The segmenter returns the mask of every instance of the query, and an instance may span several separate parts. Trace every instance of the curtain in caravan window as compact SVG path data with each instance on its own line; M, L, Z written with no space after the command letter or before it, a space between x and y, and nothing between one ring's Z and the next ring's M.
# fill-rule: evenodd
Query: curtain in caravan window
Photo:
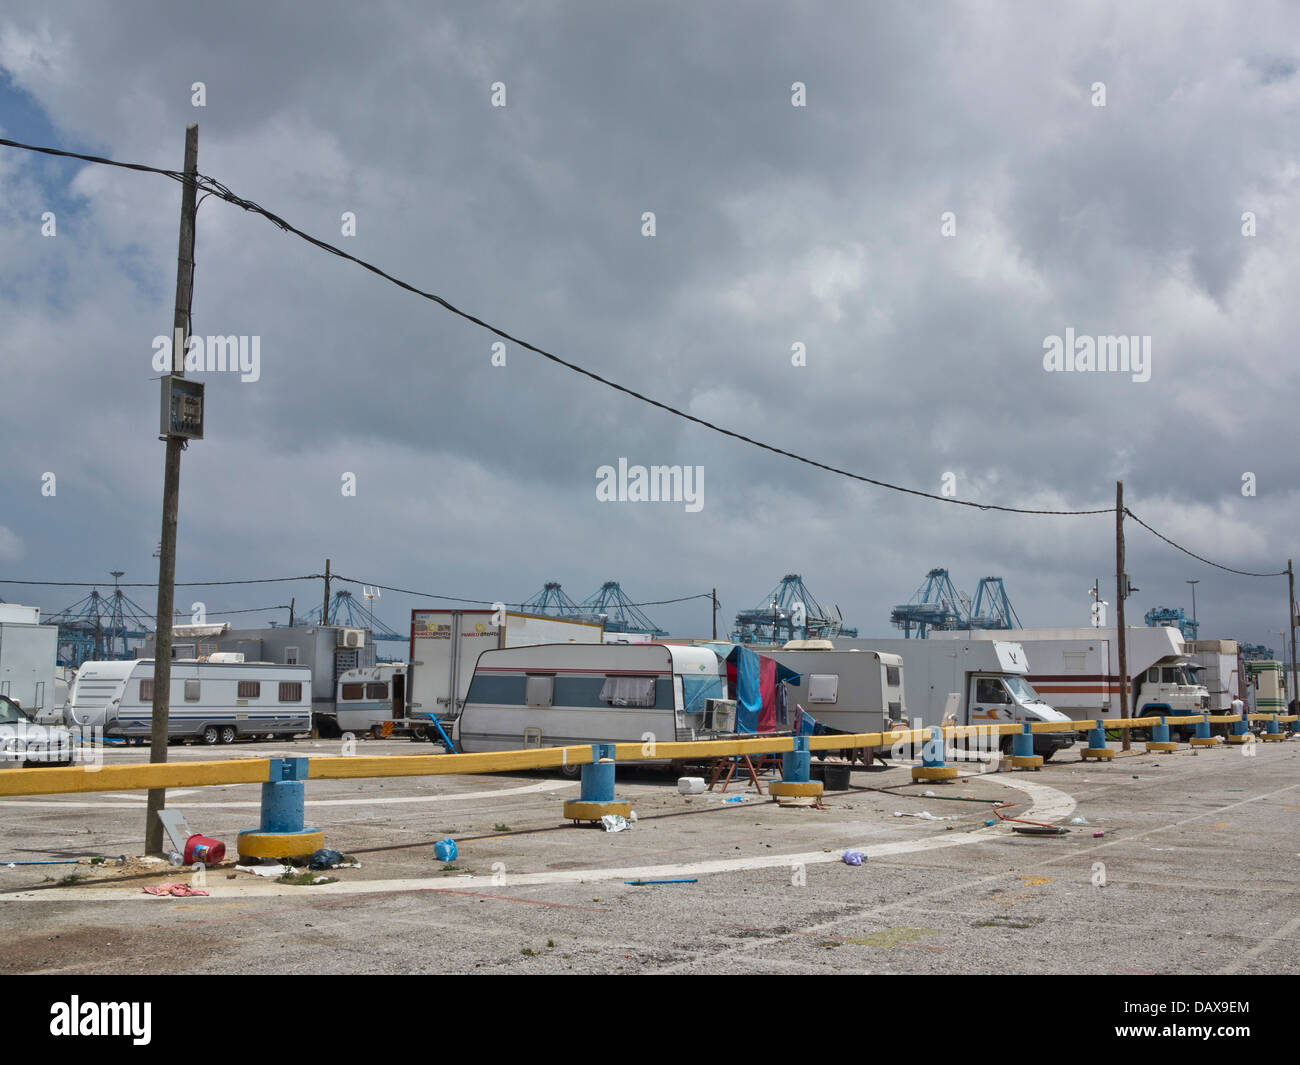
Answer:
M609 676L604 681L599 698L613 706L622 707L652 707L655 702L655 689L656 681L654 677L622 676Z

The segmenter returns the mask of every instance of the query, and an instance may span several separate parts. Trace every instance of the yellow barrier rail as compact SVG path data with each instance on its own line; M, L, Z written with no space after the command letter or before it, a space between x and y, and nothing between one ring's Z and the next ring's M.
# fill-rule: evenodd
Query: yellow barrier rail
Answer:
M23 796L190 787L268 782L272 759L253 758L223 761L13 769L0 771L0 796ZM374 778L489 773L589 764L592 760L592 744L483 753L398 756L299 756L307 760L308 779ZM693 758L711 758L794 751L792 736L766 738L614 744L617 762L683 760ZM898 744L920 745L930 741L931 727L858 734L834 734L809 737L810 751L888 747ZM994 723L987 725L947 726L941 729L945 741L1021 734L1021 724ZM1032 723L1030 727L1033 734L1091 730L1099 726L1095 720ZM1240 719L1235 715L1165 715L1170 724L1231 723ZM1103 729L1126 729L1159 725L1161 717L1100 720ZM1295 722L1298 715L1276 715L1279 723ZM1254 714L1250 720L1270 721L1274 714Z

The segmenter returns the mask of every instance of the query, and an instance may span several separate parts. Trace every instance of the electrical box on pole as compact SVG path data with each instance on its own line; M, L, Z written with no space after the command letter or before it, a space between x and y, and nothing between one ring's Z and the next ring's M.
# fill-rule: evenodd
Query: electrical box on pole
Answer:
M161 379L162 390L160 434L164 437L176 437L187 440L203 438L204 418L204 386L202 382L169 374Z

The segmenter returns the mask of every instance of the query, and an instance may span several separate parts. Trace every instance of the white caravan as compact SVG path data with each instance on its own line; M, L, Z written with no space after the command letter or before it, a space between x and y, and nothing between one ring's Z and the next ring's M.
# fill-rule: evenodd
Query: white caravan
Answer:
M945 643L932 639L834 639L834 646L843 649L861 648L898 655L902 660L908 714L923 727L942 726L948 720L958 725L1029 724L1070 720L1040 696L1028 673L1025 649L1017 642L1005 639L984 638ZM1034 751L1048 761L1057 751L1074 745L1074 736L1070 731L1034 734ZM1004 750L1011 750L1012 737L1002 736L998 745Z
M60 706L56 691L58 625L40 623L39 608L0 602L0 694L18 703L27 714L39 721L60 720L52 715Z
M460 750L474 752L601 743L642 742L648 735L659 741L691 740L735 731L735 706L727 700L727 666L710 648L659 644L557 644L487 650L479 658L457 726Z
M778 649L768 645L750 645L750 649L771 658L799 675L797 680L787 680L787 714L793 714L796 704L829 731L854 734L888 731L895 727L906 727L907 717L902 658L898 655L870 650L834 650L827 640L793 640Z
M385 721L399 720L404 717L407 663L382 663L375 666L351 668L340 675L337 686L336 701L338 727L343 732L359 733L368 732Z
M490 649L560 643L601 644L603 625L506 611L502 625L494 622L497 613L490 610L412 610L407 689L407 712L410 717L432 716L445 723L457 717L465 705L468 687L480 654Z
M171 686L168 731L169 739L196 737L206 744L231 743L241 737L288 736L311 731L311 672L307 667L243 662L240 654L221 654L236 661L174 659L171 665ZM154 671L153 658L122 661L87 661L78 671L67 706L65 724L75 728L102 728L105 736L143 739L151 736Z
M969 634L961 632L930 632L930 641L1015 639L1023 648L1030 662L1029 682L1062 712L1077 720L1102 716L1121 717L1117 629L1081 627L1055 629L977 630ZM1196 680L1181 632L1172 626L1126 626L1126 663L1130 677L1130 716L1197 714L1210 708L1209 690Z

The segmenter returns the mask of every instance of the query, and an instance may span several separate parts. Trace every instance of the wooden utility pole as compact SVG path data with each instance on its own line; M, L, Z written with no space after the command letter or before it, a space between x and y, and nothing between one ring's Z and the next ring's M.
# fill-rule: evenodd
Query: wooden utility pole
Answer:
M331 562L328 558L325 565L324 582L324 594L321 625L324 626L329 624L329 605L331 573Z
M712 637L716 642L717 636L717 617L718 607L716 587L712 589L711 601L712 603Z
M1116 549L1117 581L1116 608L1120 697L1120 718L1129 718L1128 678L1127 665L1125 619L1125 597L1127 593L1127 581L1125 571L1125 550L1123 526L1124 507L1123 502L1123 481L1117 481L1116 508ZM1123 750L1130 750L1129 729L1123 729Z
M166 440L162 528L159 561L150 762L167 763L174 610L174 596L181 452L186 440L170 433ZM186 130L183 184L172 338L172 376L184 377L184 360L188 343L194 259L198 126L192 123ZM150 789L147 796L145 836L145 854L154 855L163 852L163 827L158 814L165 807L166 789Z
M291 597L291 602L289 606L289 626L290 628L294 627L294 616L295 598Z
M1294 574L1292 560L1288 559L1288 577L1289 597L1288 606L1289 626L1291 637L1291 666L1292 684L1287 698L1286 707L1288 714L1291 701L1300 699L1300 690L1297 686L1296 642L1296 606L1294 582Z

